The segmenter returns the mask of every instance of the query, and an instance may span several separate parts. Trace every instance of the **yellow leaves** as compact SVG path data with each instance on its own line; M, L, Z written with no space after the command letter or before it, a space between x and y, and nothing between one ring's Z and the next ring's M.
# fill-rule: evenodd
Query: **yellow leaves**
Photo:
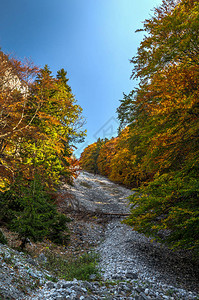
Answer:
M5 178L0 178L0 192L4 192L8 187L10 185L10 181L9 178L3 177ZM2 171L1 167L0 170L1 171Z
M81 113L82 109L76 102L70 88L60 83L57 79L52 77L49 69L45 68L38 73L35 67L24 66L19 62L15 61L11 62L8 57L4 55L0 52L0 62L1 74L5 74L9 64L10 71L14 65L14 74L18 74L23 80L23 84L27 89L25 94L23 90L18 89L14 86L10 86L10 82L6 82L5 87L0 89L0 151L4 161L0 161L4 172L1 172L0 177L5 182L11 178L15 178L17 172L20 170L24 177L31 179L36 169L47 182L49 179L50 185L59 180L60 173L63 173L65 168L65 173L68 178L72 175L76 176L78 165L75 159L70 159L72 152L69 148L69 140L73 137L84 136L85 134L81 129L82 118ZM26 79L34 76L38 74L37 80L29 84ZM3 64L5 56L7 64Z
M198 88L198 83L199 71L195 67L191 65L187 66L175 65L171 65L159 72L154 75L150 83L147 87L146 95L143 99L147 104L147 109L149 113L153 116L165 116L170 114L174 111L180 110L183 116L185 111L192 106L198 100L198 96L197 92ZM196 97L191 97L189 96L194 93ZM149 102L149 97L153 100Z

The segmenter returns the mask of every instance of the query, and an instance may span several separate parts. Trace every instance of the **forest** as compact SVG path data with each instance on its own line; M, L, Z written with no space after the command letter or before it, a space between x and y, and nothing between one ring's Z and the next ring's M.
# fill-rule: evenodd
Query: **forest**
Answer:
M0 50L0 226L5 226L10 230L17 232L21 240L21 249L25 247L28 240L39 241L46 237L57 243L66 245L69 238L67 224L69 220L66 215L59 213L56 206L56 194L61 182L73 183L73 179L78 175L79 168L95 174L100 174L115 182L133 189L134 193L130 198L131 215L124 221L136 230L165 243L173 249L186 249L198 255L199 251L199 184L198 180L199 162L199 18L199 3L195 0L167 0L159 7L154 9L153 16L143 22L143 29L137 29L145 34L136 54L130 61L133 65L131 79L138 82L136 88L122 98L116 114L120 123L117 136L110 139L99 139L85 148L79 160L74 156L75 144L84 140L86 132L83 128L84 121L82 111L68 83L67 73L62 67L54 77L48 65L40 69L29 60L21 61L10 56Z
M120 124L117 137L109 139L100 139L86 147L81 156L80 163L82 169L92 173L106 176L113 181L133 189L135 193L130 198L131 214L124 222L132 226L136 230L165 243L173 249L185 249L199 255L199 249L199 122L199 3L195 0L185 0L177 1L163 1L161 6L154 9L152 17L144 21L143 28L137 31L144 31L145 35L137 51L137 55L130 60L133 66L131 78L138 81L137 87L122 99L118 108L117 113Z
M63 69L57 71L55 78L47 65L42 69L37 68L31 61L22 62L0 51L0 57L0 222L1 226L6 226L11 230L17 232L22 241L22 248L24 248L28 239L36 241L47 237L60 244L66 244L69 236L62 233L67 230L66 223L69 219L64 215L58 213L55 205L56 191L61 181L71 183L77 175L78 168L78 160L72 155L75 149L73 145L84 138L85 131L81 129L84 122L82 115L82 109L77 102L68 83L67 72Z

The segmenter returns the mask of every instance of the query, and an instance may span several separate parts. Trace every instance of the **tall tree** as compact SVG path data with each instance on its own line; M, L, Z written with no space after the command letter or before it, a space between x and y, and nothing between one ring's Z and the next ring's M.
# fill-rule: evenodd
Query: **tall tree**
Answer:
M36 116L40 106L40 102L33 105L29 101L29 87L37 74L38 70L35 66L28 62L23 63L6 55L1 50L0 55L0 168L1 172L0 181L0 188L5 186L5 184L14 180L17 169L17 165L20 164L20 154L19 154L21 145L24 135L27 135L34 131L33 121Z
M82 128L83 121L81 107L76 104L76 100L70 88L67 83L66 72L62 69L58 74L58 78L54 78L48 66L40 70L30 63L23 63L0 52L0 138L0 164L1 172L0 179L2 188L14 181L18 173L23 174L24 178L30 179L34 177L35 172L41 174L45 179L46 183L52 186L59 181L60 175L64 175L69 181L76 171L77 161L72 158L73 148L72 142L83 139L85 132Z
M139 132L142 144L146 149L142 156L140 166L142 170L153 174L153 181L140 187L140 191L131 198L133 205L132 214L127 222L132 225L139 231L160 238L160 231L168 231L164 238L171 246L192 249L198 252L199 209L198 204L198 186L197 182L199 153L198 134L199 130L198 111L199 96L198 69L198 31L199 5L198 1L181 0L183 1L163 1L162 5L156 9L153 17L144 23L144 29L148 33L138 50L138 55L131 60L134 64L133 75L141 80L133 101L135 117L130 126Z
M66 77L67 73L63 68L58 71L57 72L57 77L56 75L57 79L59 79L64 84L68 91L69 92L71 92L71 87L67 84L69 83L67 83L69 79Z
M143 84L145 82L155 73L162 70L170 64L176 64L180 63L187 64L198 64L198 54L199 56L198 43L199 30L198 21L198 0L163 0L162 5L159 7L154 9L154 16L150 19L146 19L144 22L144 29L141 29L146 32L145 38L141 43L136 56L131 59L131 61L134 65L132 76L134 78L139 78Z
M116 150L117 138L112 138L112 139L105 141L104 145L101 147L97 160L97 164L99 172L103 175L109 177L111 173L111 162L116 153Z
M92 173L97 174L99 173L98 166L98 159L100 152L100 150L104 143L104 140L99 138L96 143L91 144L85 148L81 155L80 160L80 166L85 170Z
M199 69L198 36L199 5L198 1L190 0L175 1L171 0L163 0L161 7L154 9L154 16L144 22L144 29L146 35L138 50L137 54L131 61L134 65L132 77L140 79L138 87L128 95L125 95L117 111L120 122L119 135L114 141L108 141L100 150L98 158L98 170L113 180L136 188L136 192L130 199L132 205L131 216L125 221L137 230L151 236L155 236L158 240L166 242L173 248L182 248L192 250L199 254L199 203L198 194L199 128ZM91 144L83 154L84 159L87 163L88 169L93 161L88 159L92 146Z
M1 213L0 223L16 231L23 240L22 248L26 243L28 237L35 241L47 236L59 243L64 243L69 237L62 235L62 230L67 230L66 224L67 218L57 213L56 208L52 201L51 193L57 186L61 178L71 182L77 171L77 160L72 157L73 149L72 143L74 139L82 139L86 132L81 128L82 122L82 108L76 104L76 99L67 83L66 74L62 69L60 73L61 78L54 78L47 64L43 69L39 70L31 64L25 63L15 60L0 52L0 170L0 209Z

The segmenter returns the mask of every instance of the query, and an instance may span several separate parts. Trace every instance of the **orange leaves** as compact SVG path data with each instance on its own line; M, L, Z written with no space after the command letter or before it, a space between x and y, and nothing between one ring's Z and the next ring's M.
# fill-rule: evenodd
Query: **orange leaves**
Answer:
M58 119L55 117L45 113L46 112L41 112L40 110L37 114L37 116L48 124L48 126L54 125L57 126L55 125L59 125L61 124L59 119Z
M185 65L189 64L189 63L198 65L198 38L199 34L198 17L198 9L199 5L197 0L193 1L181 0L177 1L172 0L168 1L163 1L162 5L158 8L154 9L154 16L144 21L144 31L147 33L138 50L137 56L133 57L131 61L134 65L132 76L140 78L142 83L146 82L153 75L162 70L169 65L174 63L179 64L183 63Z
M0 156L1 158L0 163L1 169L0 180L9 184L16 176L20 172L20 176L28 179L33 178L36 172L44 179L45 184L52 187L59 182L60 175L64 175L69 180L77 174L78 164L75 158L71 158L72 152L70 148L69 141L75 138L81 137L85 134L81 129L81 123L82 119L81 114L82 108L78 106L70 88L67 85L67 80L63 81L53 77L48 67L46 66L38 72L37 68L29 64L23 64L19 61L10 59L0 52Z
M186 69L182 63L177 65L171 65L164 70L154 75L150 83L144 87L144 91L138 93L138 97L143 97L139 100L145 103L149 121L152 126L151 135L151 140L149 143L149 148L144 159L146 166L152 166L151 162L155 159L157 163L153 166L154 171L169 168L176 168L176 158L177 156L179 161L185 161L188 156L192 152L190 144L194 142L195 138L191 138L196 136L199 126L197 115L197 106L199 102L199 80L198 82L199 72L195 65L187 65Z
M131 170L138 171L146 175L143 179L140 175L142 184L138 193L131 197L133 205L131 216L127 222L136 229L150 236L154 235L159 239L159 230L168 230L166 240L171 246L193 249L198 253L198 181L199 141L198 137L199 127L199 71L198 67L199 57L198 44L199 28L198 24L199 16L199 2L195 0L180 0L177 5L175 0L164 1L159 9L155 9L155 16L144 22L145 31L149 34L145 37L138 50L138 55L132 59L134 66L133 75L141 80L136 94L132 99L134 113L132 123L128 122L131 131L130 144L131 154L136 154L135 164L131 166ZM122 163L125 165L125 158ZM145 182L146 178L150 182ZM128 120L123 112L124 117Z
M137 56L132 59L134 66L133 74L141 80L137 89L124 97L117 111L120 122L120 129L126 125L130 125L124 129L118 137L106 142L100 150L97 162L98 169L101 174L108 176L111 180L137 187L142 182L152 180L154 175L158 172L163 173L169 170L177 170L191 161L193 166L193 157L197 157L199 121L198 114L199 93L198 44L198 22L199 10L198 1L189 2L182 0L177 5L175 1L171 0L162 2L161 7L155 9L154 17L144 22L144 30L148 33L139 47ZM92 161L87 159L88 167ZM88 158L89 152L92 148L88 148ZM86 161L87 154L85 150L85 157Z
M0 52L0 140L1 172L0 181L7 184L14 179L16 170L21 161L20 152L23 138L27 133L30 134L31 130L34 130L32 124L31 125L34 115L31 105L28 104L28 88L27 90L28 82L36 76L37 69L30 64L19 62L17 60L9 59L9 57Z
M162 71L153 76L151 83L147 87L147 93L144 94L144 98L141 98L146 102L148 102L147 106L148 112L152 115L164 115L171 114L175 110L179 110L183 116L187 109L191 108L199 99L198 95L199 85L198 81L199 73L198 69L194 66L186 66L186 67L179 65L173 65Z
M117 139L115 145L115 154L112 158L111 160L109 178L114 181L117 182L124 184L130 187L134 186L134 187L138 185L139 180L138 171L138 167L136 170L136 154L131 152L130 145L131 134L129 126L128 128L127 126L120 134Z
M124 184L130 187L133 186L138 186L141 173L136 166L136 155L131 152L130 147L130 142L131 134L130 130L127 126L121 133L118 137L102 142L99 148L99 141L90 145L84 149L80 159L80 164L82 168L90 172L94 173L98 172L103 175L109 177L113 181Z
M177 2L173 0L164 0L160 8L155 9L155 16L144 22L145 31L148 33L139 47L137 56L132 59L134 65L133 76L140 79L139 87L128 95L125 95L117 111L120 122L120 129L128 125L118 136L105 143L100 150L97 162L100 173L107 176L112 180L133 187L139 187L138 192L131 197L132 205L131 215L126 222L136 229L149 235L159 237L160 230L167 230L164 237L171 246L184 248L199 251L198 234L199 229L198 224L198 196L199 128L199 36L199 2L195 0L182 0ZM89 156L92 144L81 154L85 161ZM88 159L87 169L92 161Z
M69 162L69 167L72 177L77 178L78 174L79 176L80 167L79 160L72 156L70 158L69 156L68 164Z
M112 138L112 139L108 141L104 144L100 150L99 155L97 161L98 168L100 173L101 174L105 176L109 176L111 172L111 164L112 160L116 153L116 146L118 138Z
M81 153L80 162L80 166L85 170L89 172L96 173L94 174L98 173L97 159L99 154L99 150L100 144L96 142L96 143L91 144L85 148L82 154Z

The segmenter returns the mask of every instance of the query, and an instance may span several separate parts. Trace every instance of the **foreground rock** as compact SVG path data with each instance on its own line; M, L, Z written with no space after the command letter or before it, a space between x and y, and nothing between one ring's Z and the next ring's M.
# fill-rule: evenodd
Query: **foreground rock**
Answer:
M62 300L66 299L83 300L93 300L104 299L108 300L115 299L143 300L156 299L182 299L186 300L191 299L197 299L196 294L186 291L182 289L177 289L172 286L156 285L154 289L152 282L142 281L138 283L138 280L123 279L119 281L103 281L97 282L79 281L75 279L72 281L66 281L62 280L57 283L47 282L43 289L36 295L34 295L26 299L51 299Z
M15 251L4 245L0 244L0 299L24 299L25 295L32 294L34 290L45 283L51 276L49 272L44 269L40 269L38 262L22 252Z

